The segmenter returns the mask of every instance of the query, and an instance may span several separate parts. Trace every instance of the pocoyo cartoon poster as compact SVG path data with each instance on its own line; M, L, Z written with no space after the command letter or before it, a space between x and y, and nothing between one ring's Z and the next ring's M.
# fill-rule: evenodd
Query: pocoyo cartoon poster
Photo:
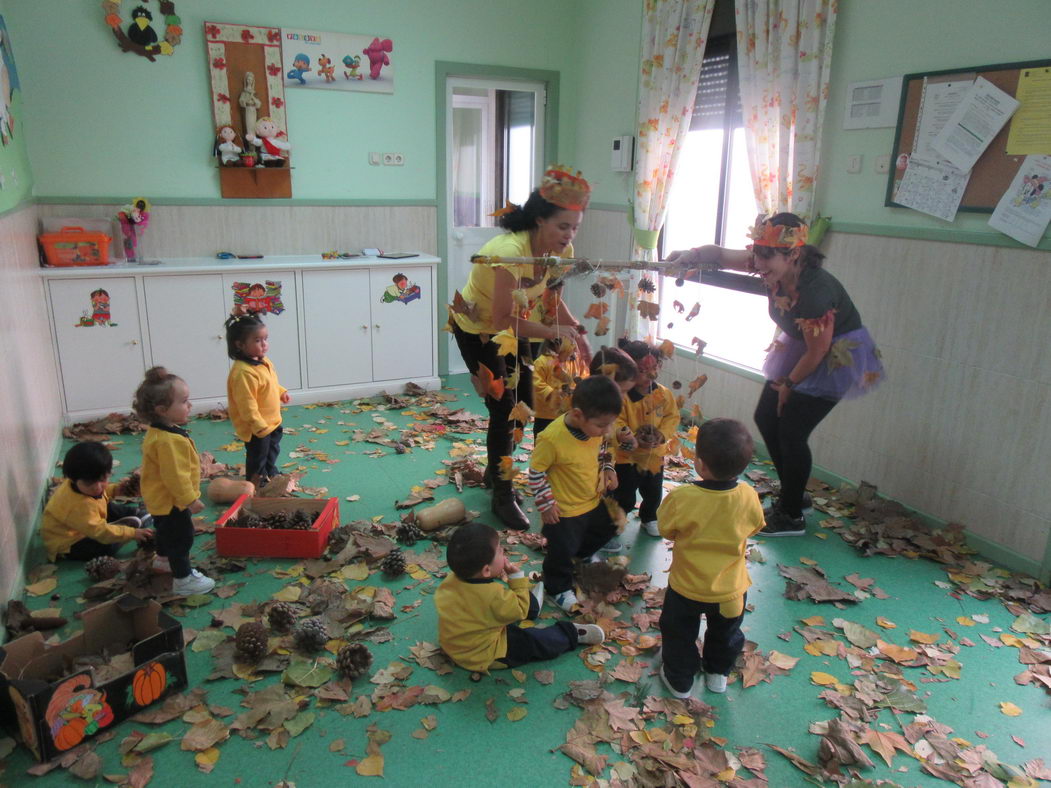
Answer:
M79 320L75 327L105 326L115 326L118 324L111 320L110 294L104 289L99 288L90 292L90 309L84 309Z
M265 280L265 284L261 283L234 282L231 287L234 294L233 306L243 306L247 311L264 315L268 314L279 315L285 310L281 297L282 285L280 281Z
M386 287L380 299L381 303L385 303L400 302L406 304L421 298L421 288L417 285L409 281L405 275L401 273L396 273L393 278L393 284Z
M381 36L350 34L288 29L282 29L282 59L285 88L308 88L379 93L394 93L394 45L392 39Z

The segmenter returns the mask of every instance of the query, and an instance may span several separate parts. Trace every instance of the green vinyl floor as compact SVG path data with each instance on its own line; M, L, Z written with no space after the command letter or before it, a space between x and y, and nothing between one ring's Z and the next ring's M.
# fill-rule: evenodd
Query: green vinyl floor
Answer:
M1017 618L1001 601L955 593L943 565L901 556L862 557L835 532L819 525L828 515L811 514L807 537L757 540L745 631L764 656L776 651L787 668L748 688L736 673L725 695L713 695L699 681L693 695L702 703L679 708L664 706L665 691L653 671L660 630L632 614L644 610L643 594L616 603L627 635L600 648L472 680L461 668L443 674L415 661L413 647L438 642L432 596L442 570L387 580L376 566L365 580L340 578L349 591L361 586L386 587L395 596L395 619L367 624L389 627L390 640L366 643L374 656L370 674L355 680L342 704L323 699L313 689L288 688L301 710L275 743L261 730L235 732L201 760L215 760L206 774L180 740L192 725L178 718L158 726L128 720L116 726L113 737L96 746L102 768L86 781L60 767L39 778L25 775L34 760L20 746L0 761L0 786L109 785L134 772L134 757L122 764L121 741L134 734L165 734L172 739L149 752L152 786L272 786L285 780L300 788L354 784L454 786L677 785L673 769L697 762L704 738L715 767L688 784L700 786L777 787L835 783L809 776L767 745L783 748L816 765L821 737L809 728L839 715L821 693L845 693L876 671L899 674L915 689L908 707L925 709L974 767L972 785L1047 785L1033 759L1051 760L1051 691L1014 680L1030 662L1051 661L1048 635L1011 629ZM396 503L463 453L465 440L484 454L484 434L450 434L401 455L384 446L354 440L354 430L386 429L380 417L398 426L430 423L423 406L363 410L358 401L286 408L281 463L306 470L300 484L339 497L341 523L373 519L397 523ZM297 581L297 559L249 559L245 570L218 578L221 586L241 583L234 594L196 607L170 606L186 629L201 634L213 629L213 615L232 606L266 602ZM242 712L244 696L281 683L281 673L206 681L214 667L211 647L195 651L191 641L186 650L190 689L203 688L207 708L190 713L190 721L211 715L226 727ZM892 664L869 643L867 663L849 648L846 621L855 623L887 643L915 647L909 631L934 635L957 652L948 670ZM778 565L802 568L816 563L835 587L854 592L846 576L870 577L883 594L862 594L858 603L843 607L787 598ZM870 745L859 747L874 765L856 768L869 785L935 786L949 783L922 770L924 755L937 764L938 753L892 751L891 767ZM633 515L623 536L630 573L649 573L654 587L666 585L670 545L641 533ZM90 582L78 563L61 563L56 591L24 600L31 609L57 607L72 620L59 636L76 631L75 613ZM235 439L229 422L198 419L188 425L199 449L228 464L243 462L243 451L225 450ZM571 689L586 697L599 685L570 682L599 682L621 713L616 724L564 698ZM114 435L115 480L138 465L140 435ZM885 708L863 725L876 732L900 734L918 713ZM449 407L485 413L464 375L448 380ZM804 651L803 618L838 643L828 655ZM468 486L461 496L482 522L491 522L486 491ZM214 536L198 534L193 557L202 562L214 554ZM540 569L541 553L514 543L511 556L527 559L527 569ZM568 748L597 773L593 774L558 749L572 732L580 749ZM385 711L391 678L404 699ZM426 539L405 550L410 559L432 546ZM451 484L436 489L436 500L459 494ZM322 650L316 664L331 666L333 654ZM210 505L202 515L213 522L221 508ZM381 762L382 777L361 775ZM1031 628L1048 627L1049 616L1043 613ZM552 621L563 615L548 606L543 615ZM754 770L718 753L733 753Z

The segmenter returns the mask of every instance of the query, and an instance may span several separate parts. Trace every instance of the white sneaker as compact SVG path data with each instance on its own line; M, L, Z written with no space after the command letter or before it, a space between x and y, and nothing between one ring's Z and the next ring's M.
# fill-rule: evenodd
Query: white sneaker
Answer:
M149 514L145 514L145 515L139 518L140 522L140 527L145 529L149 529L153 528L153 516Z
M672 696L679 699L687 699L691 697L693 687L686 691L677 690L669 681L666 676L662 664L659 673L661 680L665 687Z
M601 556L602 549L601 549L590 556L586 561L590 564L602 563L606 562L606 558L602 555Z
M623 547L622 542L615 536L599 549L603 552L619 552Z
M657 520L642 522L642 529L651 536L656 537L660 537L661 535L659 531Z
M599 625L593 624L576 624L575 626L578 638L578 643L589 645L601 644L605 639L605 632Z
M141 519L135 516L129 515L113 521L113 524L120 525L137 529L142 527Z
M530 592L537 603L538 609L543 607L544 601L544 589L542 583L537 583L531 588Z
M727 676L719 674L709 674L711 673L705 675L705 683L708 690L715 693L725 693L727 686Z
M579 601L572 589L559 593L553 597L555 602L561 609L567 613L573 613L575 607L579 605Z
M191 570L190 575L182 578L174 579L173 584L173 593L182 596L207 593L213 590L215 586L215 581L196 570Z

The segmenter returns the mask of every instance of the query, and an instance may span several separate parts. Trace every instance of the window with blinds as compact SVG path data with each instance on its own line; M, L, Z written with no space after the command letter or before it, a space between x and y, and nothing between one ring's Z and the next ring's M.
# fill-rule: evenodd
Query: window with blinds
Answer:
M742 112L738 87L736 60L736 37L732 34L711 39L707 45L702 64L690 129L692 131L742 126Z

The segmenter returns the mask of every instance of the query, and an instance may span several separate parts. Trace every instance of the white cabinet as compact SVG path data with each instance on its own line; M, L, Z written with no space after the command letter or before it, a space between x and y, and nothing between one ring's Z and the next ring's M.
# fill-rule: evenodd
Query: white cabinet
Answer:
M192 400L225 396L229 362L226 351L224 321L227 314L224 307L221 275L152 276L144 278L146 317L153 361L186 380Z
M432 269L424 265L393 269L310 271L304 272L304 315L307 381L310 388L351 384L367 381L405 380L432 377L434 373L434 302Z
M128 410L135 390L143 377L145 363L135 279L131 277L86 277L77 279L49 281L47 289L53 320L53 335L56 343L67 412L98 410Z
M270 258L273 262L231 269L210 260L171 261L147 268L129 266L101 277L94 269L46 269L43 273L65 398L66 418L73 422L127 409L147 367L160 364L186 379L197 411L225 403L229 360L226 349L224 324L236 295L267 299L270 356L283 386L291 391L293 404L373 395L409 380L431 389L440 387L436 364L435 259L420 255L406 265L380 260L344 265L312 258Z
M274 366L282 386L291 391L302 388L302 376L300 366L300 354L298 290L295 272L291 270L267 271L253 271L241 273L226 273L222 275L222 284L225 315L229 315L234 305L235 292L247 285L250 293L249 307L261 305L250 300L262 297L266 311L262 318L267 326L270 347L267 354ZM225 356L226 348L224 337L223 350Z

